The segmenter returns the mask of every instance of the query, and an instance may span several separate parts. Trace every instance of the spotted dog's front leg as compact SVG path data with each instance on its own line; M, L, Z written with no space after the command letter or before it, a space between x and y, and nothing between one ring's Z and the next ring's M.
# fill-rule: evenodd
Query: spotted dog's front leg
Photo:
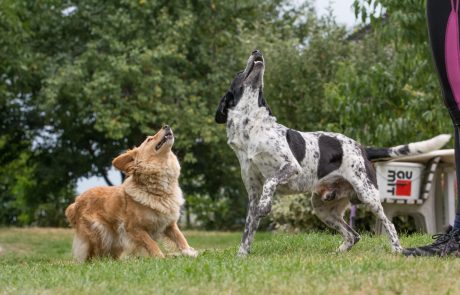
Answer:
M286 183L292 176L296 175L300 172L293 164L287 163L272 177L266 180L263 187L262 195L260 199L256 214L259 218L267 215L271 211L272 205L272 199L276 189L278 185Z
M254 238L255 233L258 227L260 218L256 216L258 202L260 195L262 191L262 186L261 175L254 170L250 168L249 165L245 165L246 169L242 169L242 176L248 195L249 201L248 206L248 210L245 224L245 228L238 253L238 256L243 257L250 253L251 244Z
M256 216L255 212L257 207L257 198L250 199L248 211L246 219L245 227L238 253L238 256L243 257L247 256L249 254L251 246L254 236L259 224L260 218Z

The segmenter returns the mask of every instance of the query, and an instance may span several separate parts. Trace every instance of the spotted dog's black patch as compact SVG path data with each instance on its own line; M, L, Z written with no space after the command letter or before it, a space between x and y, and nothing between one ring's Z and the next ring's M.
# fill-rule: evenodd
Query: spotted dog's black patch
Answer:
M366 148L365 150L367 157L367 159L371 160L378 159L382 159L389 158L391 157L389 153L391 151L387 148Z
M366 148L365 150L365 154L369 160L381 160L387 158L391 158L390 151L392 150L389 148ZM410 149L408 145L404 145L404 146L395 151L396 155L401 156L407 155L410 153Z
M258 102L258 106L260 107L264 107L268 110L270 117L272 114L272 112L270 108L263 95L263 93L261 89L259 92Z
M318 140L320 155L317 172L318 179L320 179L337 169L341 166L343 156L343 152L341 143L335 138L330 136L325 135L321 135Z
M397 150L398 155L405 155L409 154L410 150L408 145L404 145L403 147Z
M299 165L304 158L306 153L306 145L305 140L300 133L291 129L288 129L286 133L286 138L290 149L292 153L296 159L299 163Z

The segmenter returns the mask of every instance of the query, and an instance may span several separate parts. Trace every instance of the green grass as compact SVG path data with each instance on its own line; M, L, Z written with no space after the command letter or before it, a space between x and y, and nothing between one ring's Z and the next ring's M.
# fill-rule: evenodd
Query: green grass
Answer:
M72 231L65 229L27 229L5 228L0 230L0 246L4 249L0 259L0 293L7 294L214 294L460 294L460 260L455 258L407 258L391 254L386 236L376 237L364 236L361 242L348 253L336 254L335 250L340 243L339 236L326 233L300 234L296 235L257 233L252 253L247 259L240 259L235 256L241 233L207 232L190 231L185 233L191 245L200 250L200 256L195 259L184 257L162 259L136 258L122 261L102 260L84 264L77 264L72 261L70 254ZM430 237L424 234L401 238L404 246L413 246L431 241Z

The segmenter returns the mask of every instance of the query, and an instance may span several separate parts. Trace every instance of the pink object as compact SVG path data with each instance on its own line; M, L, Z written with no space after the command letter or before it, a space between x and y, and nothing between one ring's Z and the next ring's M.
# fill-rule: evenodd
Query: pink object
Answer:
M456 5L454 5L454 0L451 0L451 5L452 9L449 17L446 29L445 40L445 61L447 74L449 83L455 100L459 109L460 109L460 56L459 39L458 16L458 12L459 0L456 0Z

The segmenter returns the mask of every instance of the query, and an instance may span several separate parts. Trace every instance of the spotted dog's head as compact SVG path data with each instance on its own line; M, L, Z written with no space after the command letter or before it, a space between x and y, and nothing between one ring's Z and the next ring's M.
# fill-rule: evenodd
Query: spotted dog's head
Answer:
M244 92L248 90L258 92L258 103L259 107L266 107L271 116L271 111L263 96L263 78L265 67L264 59L262 53L258 50L253 51L248 60L247 65L244 71L238 72L233 80L229 89L225 95L221 98L215 117L215 121L218 123L226 123L227 120L228 110L235 107L241 99Z

